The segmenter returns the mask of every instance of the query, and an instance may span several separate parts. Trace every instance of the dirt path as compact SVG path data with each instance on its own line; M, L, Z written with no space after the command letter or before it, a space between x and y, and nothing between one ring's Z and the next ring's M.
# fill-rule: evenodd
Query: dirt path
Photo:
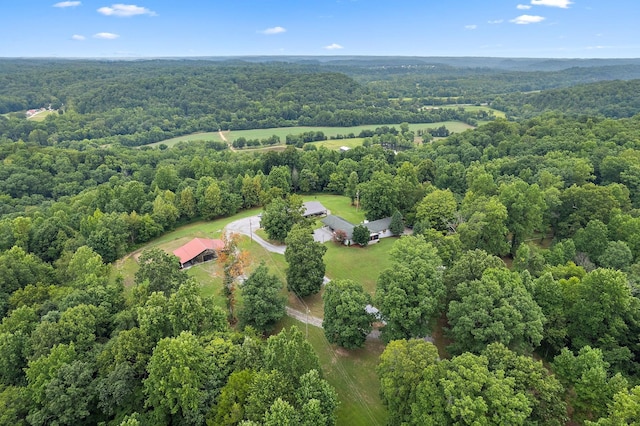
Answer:
M225 135L222 131L223 130L219 130L218 133L219 137L227 144L230 150L234 152L236 151L234 147L228 141Z

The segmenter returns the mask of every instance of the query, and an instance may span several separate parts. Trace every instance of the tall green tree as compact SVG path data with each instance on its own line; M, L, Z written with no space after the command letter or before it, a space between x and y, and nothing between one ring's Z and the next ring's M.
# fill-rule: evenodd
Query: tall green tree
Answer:
M143 251L139 259L139 268L135 275L135 282L139 285L148 282L148 286L147 291L150 293L155 291L162 292L168 296L179 288L181 284L185 283L189 277L180 268L178 257L168 254L163 250L156 248Z
M145 404L156 412L157 419L169 423L172 418L183 419L190 424L202 424L204 420L204 404L207 398L207 394L212 365L205 349L194 335L189 332L184 332L174 338L165 338L159 341L149 361L147 368L148 376L144 381L144 391L147 398Z
M391 218L391 222L389 226L389 230L394 236L398 236L404 233L405 226L402 215L399 210L395 210L395 211Z
M503 370L491 371L488 360L485 356L465 353L450 360L440 361L437 366L430 366L425 369L425 378L417 388L416 402L413 406L413 420L415 424L470 424L524 424L533 410L524 392L516 388L514 377L505 377Z
M375 319L373 315L367 312L366 308L371 302L371 298L364 290L360 284L350 280L336 280L328 283L323 294L324 312L323 329L328 342L350 349L358 348L363 346L369 333L372 329L372 323Z
M296 195L292 195L285 199L275 198L266 206L262 214L260 225L265 231L271 240L280 241L284 241L295 224L300 224L304 223L303 214L304 210L302 198Z
M288 264L286 275L288 289L300 297L304 297L319 292L322 286L326 267L324 263L323 258L327 248L319 242L314 241L312 233L310 229L299 225L294 226L285 240L287 247L285 250L285 258Z
M354 243L364 247L367 246L370 240L371 233L367 226L363 224L359 224L353 227L352 234L352 240Z
M495 372L502 371L506 378L514 379L514 391L525 395L528 400L532 411L527 420L540 424L560 426L565 424L568 420L567 413L567 406L564 399L565 389L556 377L545 367L541 361L536 361L531 357L517 354L500 343L492 343L483 351L483 355L487 358L489 370Z
M380 360L376 370L380 383L380 392L383 402L388 408L390 415L390 424L409 424L412 420L412 406L416 399L416 390L424 379L425 370L438 362L439 357L437 349L432 343L419 339L402 340L391 341L380 356Z
M435 189L424 197L417 207L416 218L418 221L427 223L433 228L439 230L449 230L448 224L453 219L455 214L458 209L458 205L452 190L447 190Z
M445 295L445 288L439 268L442 263L435 248L422 237L405 236L395 242L389 254L392 261L392 267L384 270L380 275L377 282L375 298L375 303L386 323L383 329L383 338L387 341L404 338L423 337L429 334L435 318L440 314Z
M627 371L630 365L632 355L630 349L633 345L634 339L628 338L635 334L636 327L634 319L638 308L638 301L632 294L624 272L607 269L597 269L587 274L580 281L573 280L571 287L567 289L567 298L570 304L567 310L568 331L571 341L571 346L577 350L587 345L602 348L606 360L618 371Z
M506 224L508 216L506 207L499 201L497 197L479 197L470 205L463 205L463 213L467 218L466 222L461 223L457 228L457 232L463 245L467 250L478 249L482 249L493 255L500 256L506 254L509 250L509 245L507 241L507 236L508 230Z
M454 341L450 348L453 353L459 354L467 351L479 353L490 343L499 342L513 350L520 352L530 352L538 346L543 336L544 315L524 286L519 274L503 269L486 269L479 280L461 282L456 288L457 300L450 301L447 315L451 327L450 334Z
M263 363L262 368L267 371L274 370L280 372L285 381L289 383L293 389L298 387L304 375L312 370L321 371L318 357L310 343L306 339L303 333L297 327L293 326L288 329L285 329L276 335L270 336L267 340L263 355Z
M574 411L573 420L582 421L589 419L597 419L607 414L607 408L613 401L614 395L627 389L627 380L619 373L612 375L609 371L609 364L603 360L602 351L585 345L576 355L566 348L562 350L560 354L554 358L552 368L558 378L565 387L567 397Z
M238 313L241 326L251 326L261 332L265 333L271 330L277 321L281 319L285 314L285 300L281 293L283 284L277 276L270 274L264 262L242 283L242 294L243 304Z
M365 212L367 219L371 220L375 220L391 216L398 205L398 193L394 177L388 173L378 171L373 173L371 179L367 182L360 183L359 187L361 205Z
M577 252L582 252L587 254L592 262L596 262L606 249L609 241L608 236L608 228L602 221L596 219L589 221L585 228L582 228L577 231L573 238Z
M444 280L447 290L447 296L448 300L457 298L456 287L463 282L477 280L481 279L484 271L490 268L505 268L506 266L501 259L480 249L466 251L453 264L453 265L444 272Z
M507 228L511 234L511 252L515 254L515 251L520 243L532 235L535 230L541 230L542 226L542 218L546 206L542 192L537 184L530 185L521 180L517 180L511 183L499 185L499 198L501 203L506 207L508 215L506 222Z

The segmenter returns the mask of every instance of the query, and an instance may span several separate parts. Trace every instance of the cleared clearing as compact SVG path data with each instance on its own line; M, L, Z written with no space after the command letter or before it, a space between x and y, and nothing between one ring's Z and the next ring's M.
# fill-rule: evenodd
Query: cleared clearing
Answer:
M224 137L230 142L241 137L248 139L265 139L275 135L280 137L283 145L287 135L292 134L298 134L311 131L321 131L328 137L334 137L340 134L345 135L352 134L357 135L363 130L374 130L379 127L386 126L399 128L399 124L375 124L350 127L286 127L266 129L241 130L237 131L224 131ZM205 132L186 135L147 145L153 147L163 144L169 147L173 146L180 142L190 141L191 142L212 141L225 142L218 131L214 132ZM421 130L429 128L435 128L445 125L450 131L458 133L474 127L465 123L456 121L445 121L447 122L425 123L409 123L409 129L413 131ZM332 146L335 144L338 148L343 145L348 146L353 139L344 139L319 142L314 142L317 144L328 144ZM252 149L244 149L248 151Z

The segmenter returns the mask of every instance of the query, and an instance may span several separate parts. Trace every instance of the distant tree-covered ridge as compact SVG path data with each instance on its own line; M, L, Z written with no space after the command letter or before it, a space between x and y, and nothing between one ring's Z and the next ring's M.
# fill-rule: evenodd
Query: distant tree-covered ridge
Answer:
M77 101L65 97L60 113L37 123L13 114L0 117L0 402L0 424L275 424L335 424L338 398L304 334L294 328L263 339L282 313L283 284L262 268L252 278L261 286L252 299L251 281L238 303L239 323L256 329L230 328L226 313L201 293L197 280L179 269L175 258L159 249L142 252L141 267L126 289L109 265L150 240L185 223L231 217L241 210L262 208L265 232L287 243L287 286L302 297L323 289L325 270L323 254L328 249L373 254L387 243L369 247L328 246L313 242L308 220L302 218L302 194L328 193L345 196L371 220L394 215L411 231L394 242L385 268L368 295L358 277L325 285L326 339L347 348L365 346L342 357L368 356L371 343L369 301L378 309L375 319L386 347L378 367L381 395L391 423L424 424L624 424L637 419L640 337L640 113L624 118L550 111L510 120L499 118L479 127L425 143L397 148L414 137L407 124L364 136L363 144L343 152L305 142L267 151L230 150L213 143L180 143L174 146L132 148L86 132L97 130L125 139L149 131L155 134L153 104L176 100L173 94L155 94L149 104L137 105L146 90L159 90L164 77L169 91L179 88L172 79L213 83L198 73L206 62L123 64L85 61L88 74L120 95L122 75L148 68L149 74L131 75L133 82L148 78L149 87L132 88L131 105L80 113ZM224 63L230 73L219 78L238 108L229 119L261 120L262 92L270 92L268 102L300 107L304 113L331 102L356 108L352 111L420 111L420 98L396 98L378 93L373 80L316 65ZM158 126L181 128L192 119L218 125L208 114L196 119L178 103ZM58 61L52 61L51 86L63 79L80 98L87 87ZM333 77L347 95L305 93L306 86L324 89ZM604 101L614 109L632 98L613 94ZM475 78L497 75L492 70L464 71ZM379 85L392 87L395 65ZM614 82L602 88L633 87L634 82ZM388 103L369 105L362 100L378 97ZM593 86L569 89L567 99ZM338 329L354 331L346 341ZM577 74L590 76L593 70L573 70ZM267 292L273 306L262 307ZM19 78L13 88L29 87Z

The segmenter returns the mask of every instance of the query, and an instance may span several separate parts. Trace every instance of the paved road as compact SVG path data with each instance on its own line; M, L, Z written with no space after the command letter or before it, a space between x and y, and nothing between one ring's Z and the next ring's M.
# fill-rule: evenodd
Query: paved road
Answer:
M254 231L260 228L260 218L257 216L251 216L251 217L240 219L230 223L225 227L225 231L228 232L236 233L248 236L267 250L275 253L284 254L286 247L285 245L276 245L272 244L258 236Z

